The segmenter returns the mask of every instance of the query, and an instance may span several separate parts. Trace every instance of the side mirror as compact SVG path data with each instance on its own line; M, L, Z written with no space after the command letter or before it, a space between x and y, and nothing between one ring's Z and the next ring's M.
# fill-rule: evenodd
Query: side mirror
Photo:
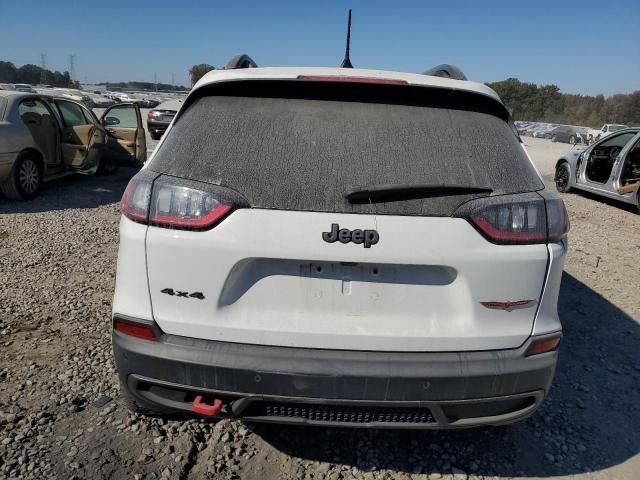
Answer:
M120 121L118 118L109 116L105 118L103 122L105 126L112 126L117 125L121 122Z

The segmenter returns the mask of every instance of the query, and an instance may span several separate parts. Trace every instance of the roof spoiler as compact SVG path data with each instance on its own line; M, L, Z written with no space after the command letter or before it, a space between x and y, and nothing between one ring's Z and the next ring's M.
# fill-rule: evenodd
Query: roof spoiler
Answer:
M448 78L459 80L469 80L459 67L454 65L446 64L442 64L428 70L422 73L425 75Z
M224 68L228 69L257 68L258 66L253 60L252 58L245 54L236 55L230 59Z

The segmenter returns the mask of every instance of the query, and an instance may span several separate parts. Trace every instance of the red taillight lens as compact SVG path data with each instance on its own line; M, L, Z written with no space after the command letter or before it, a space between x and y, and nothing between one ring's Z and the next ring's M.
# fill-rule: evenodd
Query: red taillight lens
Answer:
M141 324L127 321L120 319L115 319L114 324L114 328L115 330L124 334L130 336L151 341L156 341L158 340L154 331L151 326L145 324Z
M121 201L121 209L123 214L128 218L139 223L146 223L153 180L153 176L149 176L141 173L137 175L128 183Z
M147 114L147 119L150 120L154 117L154 113L153 111L149 111Z
M525 357L546 353L556 350L559 346L561 339L561 335L556 335L558 336L549 337L541 339L533 340L528 348L525 353Z
M568 232L568 222L562 201L558 199L544 199L536 193L488 197L472 201L464 205L456 212L456 216L463 217L470 221L483 236L493 243L502 244L536 244L559 240Z
M136 222L167 228L190 230L206 230L212 228L224 218L229 215L236 206L246 206L246 202L239 198L238 194L232 193L226 194L224 188L201 183L157 175L143 170L131 180L125 191L121 204L122 212L126 217Z
M355 83L385 84L392 84L405 85L409 83L405 80L399 79L379 78L356 76L330 75L301 75L296 78L300 80L317 81L344 82Z

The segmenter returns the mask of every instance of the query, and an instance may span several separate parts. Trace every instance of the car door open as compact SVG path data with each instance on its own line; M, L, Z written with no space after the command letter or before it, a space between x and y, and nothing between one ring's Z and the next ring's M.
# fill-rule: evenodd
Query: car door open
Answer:
M122 162L129 161L138 165L142 165L146 159L146 141L144 128L142 122L142 117L138 106L134 103L123 103L112 106L105 111L101 119L102 124L115 141L109 142L110 152Z
M91 155L92 147L97 143L103 142L103 134L99 131L91 118L84 112L82 107L74 102L56 99L54 102L62 118L63 124L63 131L61 147L63 158L66 165L75 170L89 171L96 168L99 160L98 155Z

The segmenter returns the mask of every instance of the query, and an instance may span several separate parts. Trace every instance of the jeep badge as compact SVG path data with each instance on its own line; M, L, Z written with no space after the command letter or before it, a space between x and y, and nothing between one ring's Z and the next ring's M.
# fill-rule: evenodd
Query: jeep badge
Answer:
M355 244L364 244L364 248L369 248L379 242L379 233L375 230L365 230L357 229L353 230L345 229L340 229L338 224L335 223L331 225L331 231L322 233L322 239L329 244L338 241L345 244L351 242Z

